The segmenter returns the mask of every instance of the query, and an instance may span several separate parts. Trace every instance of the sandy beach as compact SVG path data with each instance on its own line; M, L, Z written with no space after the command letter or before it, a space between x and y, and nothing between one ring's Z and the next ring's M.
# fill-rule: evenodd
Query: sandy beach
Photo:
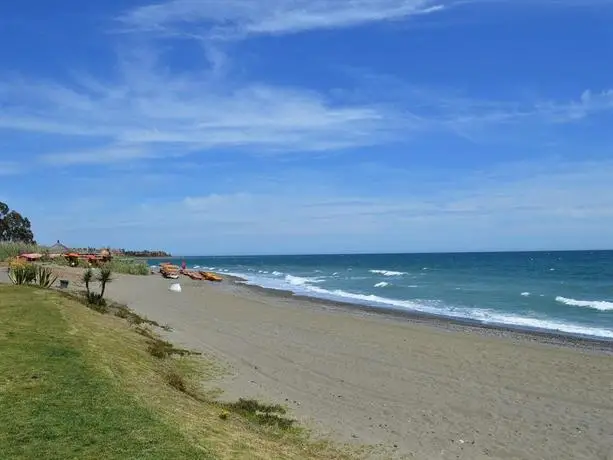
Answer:
M227 376L213 383L224 390L222 398L253 397L286 404L303 424L336 441L380 446L372 458L463 459L613 459L613 357L604 350L581 343L548 343L534 335L492 330L391 316L278 295L229 283L213 284L180 279L184 291L178 294L168 291L169 281L156 276L142 277L119 275L109 288L109 296L138 312L174 328L167 336L176 343L212 354L228 369Z

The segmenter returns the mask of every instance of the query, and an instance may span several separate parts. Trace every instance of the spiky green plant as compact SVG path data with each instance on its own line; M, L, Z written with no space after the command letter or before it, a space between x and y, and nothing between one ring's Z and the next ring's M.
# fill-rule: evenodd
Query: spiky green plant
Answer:
M106 286L109 283L113 280L112 276L112 272L111 268L107 266L103 266L100 270L97 279L101 286L100 299L103 299L105 294Z
M35 281L40 287L47 288L51 287L56 281L58 277L50 268L42 266L36 266L35 273Z
M9 277L14 285L24 285L31 284L36 281L37 273L36 268L30 264L24 265L11 268L9 273Z
M88 299L89 299L90 295L90 284L93 279L94 275L92 269L88 268L89 269L85 270L82 276L82 280L85 285Z

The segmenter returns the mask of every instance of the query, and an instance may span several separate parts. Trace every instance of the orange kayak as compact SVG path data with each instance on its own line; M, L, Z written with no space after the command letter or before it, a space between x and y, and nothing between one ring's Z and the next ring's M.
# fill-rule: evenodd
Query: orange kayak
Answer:
M200 272L200 273L205 280L216 282L220 282L224 279L223 278L216 274L211 272Z

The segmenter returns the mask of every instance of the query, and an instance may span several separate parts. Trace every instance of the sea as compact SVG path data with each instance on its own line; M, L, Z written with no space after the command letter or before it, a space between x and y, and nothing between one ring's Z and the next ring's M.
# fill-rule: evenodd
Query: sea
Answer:
M519 252L497 253L327 255L208 257L193 256L167 259L178 265L184 260L189 268L214 271L243 278L245 284L276 290L291 291L295 294L377 308L427 314L525 330L535 330L613 340L613 251L574 251L570 252ZM156 265L160 260L149 260L150 265Z

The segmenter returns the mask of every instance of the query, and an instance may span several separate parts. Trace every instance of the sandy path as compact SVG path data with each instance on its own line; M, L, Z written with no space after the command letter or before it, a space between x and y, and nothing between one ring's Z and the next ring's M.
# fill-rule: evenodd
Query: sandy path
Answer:
M311 303L261 295L245 289L180 280L184 290L180 295L168 291L169 282L157 277L120 277L110 286L109 295L139 312L175 328L169 338L180 344L213 353L230 365L231 376L221 383L227 398L252 397L288 404L302 421L342 441L382 445L391 450L380 458L457 459L613 459L613 356L535 343L448 330L375 315L356 314L314 307Z

